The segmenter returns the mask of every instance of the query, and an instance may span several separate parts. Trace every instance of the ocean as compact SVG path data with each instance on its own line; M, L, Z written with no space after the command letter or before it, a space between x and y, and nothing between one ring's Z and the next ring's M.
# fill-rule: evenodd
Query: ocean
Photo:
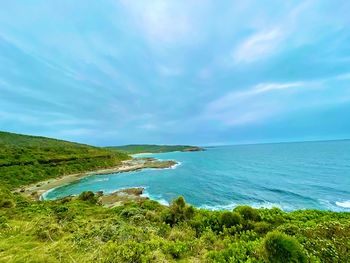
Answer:
M166 169L146 169L139 171L105 175L93 175L54 189L45 194L44 199L55 199L70 195L77 195L86 190L97 191L102 190L106 194L123 188L144 187L144 195L166 205L181 194L187 202L198 208L203 208L213 210L230 210L239 205L249 205L256 208L264 207L268 208L277 207L285 211L291 211L301 209L314 209L350 212L350 140L336 141L263 144L209 147L203 152L177 152L146 155L165 160L171 159L181 163L174 167Z

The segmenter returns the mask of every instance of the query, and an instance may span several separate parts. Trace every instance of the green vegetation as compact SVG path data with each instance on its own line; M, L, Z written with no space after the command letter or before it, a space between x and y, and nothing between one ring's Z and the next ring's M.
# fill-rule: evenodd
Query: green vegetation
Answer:
M106 147L107 149L124 152L128 154L147 153L157 153L172 152L179 151L183 152L190 151L204 151L204 149L199 147L192 146L178 145L138 145L134 144L136 145L115 146L110 147Z
M125 160L130 158L127 154L102 148L42 137L22 135L4 132L0 132L0 184L6 184L12 187L16 187L40 181L62 175L82 172L114 166L120 164L121 160Z
M11 188L65 174L112 166L130 157L126 154L80 144L45 138L4 133L0 133L0 262L218 262L327 262L350 262L350 213L341 213L313 210L298 211L286 213L277 208L269 209L254 209L248 206L240 206L231 211L213 211L198 209L186 203L183 197L176 198L168 208L155 201L137 198L111 208L103 207L103 198L114 198L90 192L84 192L77 197L68 197L54 201L38 201L30 200L18 192L12 193ZM135 188L125 192L138 194L142 193L142 188Z
M183 197L177 198L169 208L151 200L144 200L138 203L131 202L112 208L107 208L99 205L99 197L90 192L84 192L77 198L68 197L55 201L29 201L19 194L14 194L3 188L0 195L0 204L7 204L0 209L0 262L330 262L350 262L350 214L312 210L298 211L286 213L278 209L254 209L240 206L234 211L211 211L195 208L185 203Z

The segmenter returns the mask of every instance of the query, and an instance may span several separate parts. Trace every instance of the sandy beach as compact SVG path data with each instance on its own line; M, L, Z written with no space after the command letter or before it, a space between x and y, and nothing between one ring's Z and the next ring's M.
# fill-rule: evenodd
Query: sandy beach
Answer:
M170 160L166 161L157 160L157 159L151 157L149 158L136 158L129 160L122 161L120 165L114 167L81 173L74 174L64 175L58 177L35 183L19 188L15 189L15 191L20 193L33 200L39 200L43 194L50 190L55 188L72 182L87 176L94 175L111 174L125 172L134 171L146 168L168 168L179 163Z

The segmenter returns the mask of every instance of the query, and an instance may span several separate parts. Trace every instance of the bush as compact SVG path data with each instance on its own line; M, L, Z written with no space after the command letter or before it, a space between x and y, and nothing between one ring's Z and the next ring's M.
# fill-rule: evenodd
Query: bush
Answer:
M241 241L237 243L232 244L226 248L219 251L214 251L216 250L210 251L207 255L207 261L211 263L226 262L238 262L261 263L261 261L255 257L255 252L258 248L260 244L259 240L254 240L256 241Z
M142 212L140 208L125 206L121 212L120 211L120 216L127 218L129 218L142 215Z
M173 201L173 203L171 207L174 213L177 214L183 214L183 212L185 208L186 204L184 198L181 196L179 197Z
M147 200L145 201L141 204L142 208L146 209L147 210L156 210L160 208L161 208L161 206L157 201L151 200Z
M169 254L170 254L175 258L179 258L185 254L188 250L188 246L187 246L186 242L178 241L178 240L176 241L171 241L167 246L166 244L165 251Z
M307 262L306 257L303 251L303 247L300 245L296 239L292 237L280 232L275 231L273 232L269 232L266 236L263 242L263 251L264 257L267 262L276 263L293 262L297 263L298 262Z
M291 224L285 224L280 226L276 229L279 231L291 236L294 236L300 232L300 230L298 226Z
M128 241L121 245L120 245L116 243L110 242L104 252L104 254L107 256L102 259L102 262L136 262L134 263L143 262L149 262L149 257L148 255L151 251L148 245L144 243L139 243L135 241Z
M260 221L261 219L260 214L259 216L258 210L246 205L242 206L240 206L236 207L233 211L240 213L245 220Z
M261 234L265 234L270 231L271 225L268 223L263 221L261 222L256 222L254 225L254 231L257 233Z
M172 214L172 222L173 224L184 220L185 216L184 217L184 213L186 209L186 203L183 197L181 196L176 199L175 199L170 207L170 210ZM188 215L190 215L191 211L190 210ZM170 219L169 216L168 219Z
M193 218L194 215L196 210L195 209L193 206L187 206L184 211L184 216L186 219L190 219Z
M219 221L221 226L226 226L224 227L229 228L235 225L237 225L241 223L242 219L241 215L236 212L224 211L220 213Z
M0 202L0 208L10 208L14 206L14 202L11 200L7 200L1 199Z
M0 208L10 208L14 206L13 197L14 197L10 190L4 187L0 187Z
M148 220L154 222L160 222L161 220L160 216L154 212L152 211L147 211L145 217Z
M81 193L78 197L78 199L84 201L88 202L92 204L96 204L98 199L92 191L85 191Z

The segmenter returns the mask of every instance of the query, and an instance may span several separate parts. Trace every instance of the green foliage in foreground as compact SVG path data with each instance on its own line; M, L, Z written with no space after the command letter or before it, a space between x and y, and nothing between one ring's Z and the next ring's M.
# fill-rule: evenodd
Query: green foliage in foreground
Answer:
M195 146L177 145L146 145L148 144L142 145L138 145L134 144L136 145L115 146L110 147L106 147L107 149L125 152L125 153L129 154L146 153L162 153L166 152L185 151L201 151L205 149L203 149Z
M176 199L170 207L165 207L154 201L148 200L138 204L131 202L115 208L100 207L96 198L91 192L85 192L74 200L68 197L57 201L31 202L18 194L13 194L5 189L1 189L0 200L0 262L330 262L350 262L350 214L310 210L286 213L278 209L253 209L246 206L237 208L233 211L210 211L187 205L182 197Z
M119 152L113 152L107 149L59 140L42 137L15 134L4 132L0 132L0 183L15 187L67 174L76 173L105 168L120 164L121 160L125 160L130 158L127 154Z

